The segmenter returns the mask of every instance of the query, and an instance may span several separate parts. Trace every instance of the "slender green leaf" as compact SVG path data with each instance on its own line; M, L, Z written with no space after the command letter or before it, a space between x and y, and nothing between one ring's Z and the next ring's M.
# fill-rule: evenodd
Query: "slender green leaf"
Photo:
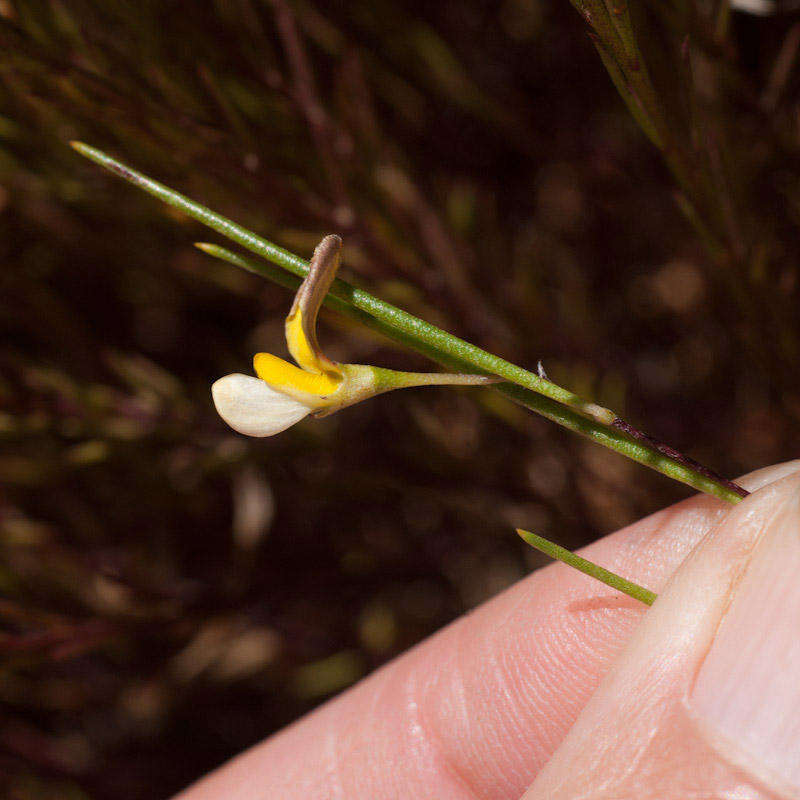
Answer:
M661 447L644 435L634 437L613 426L622 421L612 412L588 401L540 376L471 344L368 293L337 278L330 292L334 299L359 312L358 319L392 339L407 345L446 366L461 371L499 376L508 382L491 387L518 403L587 438L683 483L732 503L738 502L747 492L668 448ZM71 144L81 154L168 204L294 275L302 278L308 273L308 262L158 182L136 171L101 151L79 142ZM273 267L244 258L214 245L202 244L204 251L287 286L284 275L278 279ZM623 424L628 431L635 430L628 423Z
M620 576L536 534L517 528L518 535L527 543L536 549L554 559L561 561L587 575L647 605L652 605L658 595L651 591Z

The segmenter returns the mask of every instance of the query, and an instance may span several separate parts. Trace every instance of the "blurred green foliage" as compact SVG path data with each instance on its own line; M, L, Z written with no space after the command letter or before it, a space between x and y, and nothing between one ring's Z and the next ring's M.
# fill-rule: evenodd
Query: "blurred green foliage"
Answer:
M675 484L565 433L488 393L422 390L382 398L261 442L235 436L214 414L208 387L221 374L246 370L257 349L281 353L288 293L204 256L191 246L202 230L83 161L65 145L73 137L93 143L306 256L324 233L339 232L346 240L345 272L380 296L518 363L544 366L561 384L626 413L652 433L730 475L798 454L798 99L795 21L703 16L710 3L660 3L674 14L647 16L639 43L672 136L698 166L702 204L686 182L676 204L674 178L620 101L578 16L565 0L284 2L253 0L0 0L0 793L10 798L161 798L276 729L543 562L513 535L513 526L526 526L573 548L686 494ZM335 358L417 370L427 364L337 317L324 317L324 347Z

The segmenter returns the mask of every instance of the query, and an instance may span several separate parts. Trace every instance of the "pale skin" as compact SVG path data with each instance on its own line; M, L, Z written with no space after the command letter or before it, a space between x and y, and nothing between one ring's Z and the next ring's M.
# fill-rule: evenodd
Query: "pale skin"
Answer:
M735 507L706 496L693 497L594 543L582 552L586 557L660 593L650 609L558 563L541 569L294 724L236 758L180 794L180 800L329 800L386 800L403 797L441 800L580 799L728 798L761 800L798 797L793 785L721 744L687 712L684 701L726 608L741 567L776 509L787 505L800 530L800 460L754 472L740 481L753 495Z

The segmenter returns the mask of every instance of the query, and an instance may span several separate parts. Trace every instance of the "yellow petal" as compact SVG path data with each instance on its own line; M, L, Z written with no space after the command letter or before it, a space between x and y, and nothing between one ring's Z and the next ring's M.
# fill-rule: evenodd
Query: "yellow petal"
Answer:
M332 234L324 238L316 248L309 265L309 272L297 292L290 312L286 320L286 336L288 349L295 360L304 370L321 373L330 372L337 374L336 365L322 353L316 338L316 325L318 312L338 270L342 243L340 237Z
M330 361L319 352L315 353L313 348L319 346L306 335L307 327L305 326L302 309L298 309L286 319L285 330L288 349L292 356L300 367L310 372L320 373L330 368Z
M275 389L289 394L316 407L325 406L325 399L334 394L339 388L342 382L342 375L321 374L308 372L280 358L268 353L257 353L253 361L255 371L259 378Z

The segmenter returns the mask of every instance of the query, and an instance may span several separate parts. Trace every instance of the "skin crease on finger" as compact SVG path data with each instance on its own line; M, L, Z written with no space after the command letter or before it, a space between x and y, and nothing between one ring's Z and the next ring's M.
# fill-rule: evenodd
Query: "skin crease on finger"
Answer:
M497 800L521 796L560 744L646 610L644 606L558 563L536 572L376 672L326 705L236 758L182 793L179 800L244 800L336 798L382 800L401 796L450 800ZM655 514L597 542L580 552L606 567L658 592L699 540L722 523L735 508L708 496L697 496ZM741 483L751 491L800 470L800 460L753 472Z
M739 724L732 738L722 737L703 715L694 690L709 653L742 586L753 587L760 597L771 587L746 580L753 554L763 554L762 542L779 544L782 563L794 566L783 535L786 530L796 540L800 507L800 473L770 484L744 501L699 545L668 584L590 700L561 746L524 796L524 800L617 800L625 797L640 800L797 800L800 784L783 776L797 771L781 762L787 758L768 747L761 749L774 763L766 766L743 746L751 732ZM755 628L736 640L734 662L739 663L749 641L767 628L789 625L781 641L796 639L791 612L788 617L757 618ZM765 656L769 684L785 669L789 683L794 664ZM765 704L765 696L746 679L736 688L744 697L752 693L755 707ZM793 703L774 716L794 719ZM783 743L791 752L797 750L794 738Z

